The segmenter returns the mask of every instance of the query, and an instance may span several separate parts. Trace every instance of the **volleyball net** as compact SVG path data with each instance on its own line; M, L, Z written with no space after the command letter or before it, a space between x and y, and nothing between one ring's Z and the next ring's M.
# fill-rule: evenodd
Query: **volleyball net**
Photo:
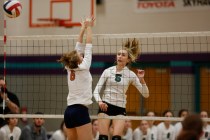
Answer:
M135 71L140 68L145 70L145 80L148 86L150 93L150 98L144 99L134 86L130 86L127 92L127 116L134 120L149 119L144 117L145 112L150 111L154 111L159 117L165 110L170 109L176 117L179 109L187 109L191 112L199 112L202 110L210 111L210 36L210 32L177 32L175 33L141 33L119 34L97 34L93 35L93 56L91 68L90 70L93 78L93 91L104 69L109 67L115 65L115 58L118 51L122 46L122 43L128 39L136 38L140 43L140 56L136 62L131 65L131 70ZM8 36L7 40L6 49L7 54L6 59L6 71L7 89L17 95L20 102L21 108L27 108L27 114L17 114L16 117L23 117L34 118L34 113L38 111L42 112L46 115L40 115L44 118L62 118L67 104L66 100L68 93L67 78L67 74L62 65L57 62L61 55L74 49L78 35L47 35L45 36ZM98 111L98 105L93 98L93 104L89 107L91 118L95 118ZM3 63L5 58L3 56L3 47L0 48L1 55L0 60L1 74L3 77ZM168 119L167 118L156 117L151 119L159 120ZM3 36L0 40L1 47L3 45ZM180 118L169 118L175 121L180 120ZM1 114L2 117L11 116Z

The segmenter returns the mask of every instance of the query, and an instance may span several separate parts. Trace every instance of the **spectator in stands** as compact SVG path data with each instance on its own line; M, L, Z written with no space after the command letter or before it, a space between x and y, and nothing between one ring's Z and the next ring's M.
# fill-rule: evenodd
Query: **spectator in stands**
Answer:
M19 113L19 106L20 106L18 98L15 94L7 90L6 86L6 82L5 82L4 78L0 77L0 114L8 114L9 112L14 113ZM4 119L0 118L0 127L1 127L6 124L6 121ZM5 110L3 110L3 99L5 99Z
M99 139L99 135L98 124L98 120L97 119L93 119L92 122L92 130L93 136L93 140L98 140Z
M143 119L140 123L140 126L135 129L133 133L133 140L149 140L150 131L148 121L144 120Z
M64 121L64 120L61 122L60 129L55 131L52 135L50 139L51 140L67 140L66 127Z
M203 121L203 132L204 132L201 138L201 140L209 140L210 138L210 126L207 121ZM200 114L201 118L208 118L209 116L208 117L208 112L206 111L201 111Z
M159 125L158 123L157 130L157 140L175 140L175 129L173 125L172 126L171 121L167 120L163 122L162 121ZM172 111L168 110L166 110L165 112L164 110L163 116L166 117L173 117L173 115Z
M177 122L174 127L175 127L175 137L177 137L182 129L182 122ZM179 109L178 116L179 117L183 118L183 119L189 115L189 111L186 109L181 109L180 111Z
M125 124L123 133L122 140L132 140L133 135L132 124L131 120L125 120Z
M2 128L1 126L0 133L0 140L19 140L21 134L21 130L18 126L17 128L18 120L17 118L7 118L5 119L7 123L8 124L5 124Z
M149 139L150 140L157 140L157 129L156 125L154 125L155 120L154 122L154 120L149 120L148 122L150 130ZM148 111L146 115L147 116L151 117L155 117L155 112L151 111Z
M47 136L47 132L43 125L45 121L43 118L34 118L33 120L33 124L26 125L22 130L21 137L20 135L20 140L48 140ZM43 113L41 112L36 112L35 114L39 115L43 115Z
M198 115L191 115L187 116L183 121L182 124L182 129L178 136L176 140L199 140L200 138L203 134L203 129L202 131L203 126L203 122L200 116Z

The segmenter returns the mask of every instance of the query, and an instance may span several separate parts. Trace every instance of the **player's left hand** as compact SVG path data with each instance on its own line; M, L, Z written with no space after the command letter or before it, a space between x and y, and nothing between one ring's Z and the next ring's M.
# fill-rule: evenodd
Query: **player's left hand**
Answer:
M87 17L84 22L84 23L86 27L90 26L94 26L95 17L91 16L93 17Z
M82 27L86 28L90 26L90 27L94 26L95 19L96 18L92 16L90 17L82 18L81 22L80 23Z
M140 78L144 78L145 72L145 71L141 69L137 69L137 76Z

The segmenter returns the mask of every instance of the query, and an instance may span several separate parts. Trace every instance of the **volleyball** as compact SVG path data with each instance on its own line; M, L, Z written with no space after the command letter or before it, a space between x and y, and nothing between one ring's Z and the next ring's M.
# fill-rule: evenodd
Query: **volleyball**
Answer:
M9 18L15 18L19 16L21 12L22 8L22 7L21 3L17 0L9 0L5 2L3 6L4 10L6 14Z

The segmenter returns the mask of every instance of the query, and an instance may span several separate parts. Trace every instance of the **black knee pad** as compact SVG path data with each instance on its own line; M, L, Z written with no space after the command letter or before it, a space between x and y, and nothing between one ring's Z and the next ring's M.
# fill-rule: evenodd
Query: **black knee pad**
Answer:
M116 135L112 137L112 140L121 140L121 136L117 135Z
M106 135L99 135L99 140L108 140L108 136Z

